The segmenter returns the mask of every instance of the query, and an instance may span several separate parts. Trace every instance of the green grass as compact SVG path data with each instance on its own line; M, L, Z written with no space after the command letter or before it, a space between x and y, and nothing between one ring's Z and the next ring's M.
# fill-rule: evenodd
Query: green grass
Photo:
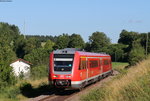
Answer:
M122 74L126 74L127 72L128 71L124 68L127 67L129 64L125 62L112 62L112 66L113 70L115 70ZM119 76L121 76L120 74Z
M16 96L19 94L20 94L20 90L19 87L15 86L10 86L12 87L7 87L2 90L1 89L0 96L0 101L19 101L19 98L18 100Z
M149 76L150 78L150 73L149 71L148 75L144 75L144 76L139 78L135 81L134 81L127 86L123 89L122 89L120 93L121 93L122 97L122 99L126 99L128 101L150 101L150 81Z
M4 88L5 89L0 90L0 101L14 101L27 100L27 99L32 97L36 97L42 94L51 90L52 88L49 84L48 86L48 81L46 76L45 78L44 78L37 80L25 80L19 81L16 85Z
M124 67L130 65L128 63L124 62L112 62L112 65L113 69L117 70L124 69Z
M104 84L103 87L98 88L94 90L93 90L86 95L82 96L81 99L83 101L150 101L150 65L150 58L148 58L148 59L128 69L124 69L128 72L125 73L121 71L124 70L123 66L127 66L129 64L125 63L113 63L113 65L114 69L119 71L121 70L120 74L110 81Z

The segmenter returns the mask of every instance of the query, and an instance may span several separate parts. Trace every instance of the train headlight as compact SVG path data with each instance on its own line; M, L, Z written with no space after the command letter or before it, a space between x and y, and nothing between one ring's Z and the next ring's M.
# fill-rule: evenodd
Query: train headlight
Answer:
M56 77L55 78L59 76L55 75L52 77Z

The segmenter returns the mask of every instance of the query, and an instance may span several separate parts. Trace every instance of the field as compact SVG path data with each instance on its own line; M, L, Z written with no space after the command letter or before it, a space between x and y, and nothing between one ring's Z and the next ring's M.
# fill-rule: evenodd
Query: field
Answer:
M148 59L141 62L135 66L133 66L127 69L124 69L124 67L128 64L124 63L113 63L113 65L114 69L120 71L120 74L118 75L113 79L109 82L107 82L103 87L99 88L98 88L92 91L88 94L83 96L81 99L83 101L150 101L150 81L149 76L150 78L150 56Z
M5 88L4 90L0 92L0 101L14 101L27 100L27 99L41 95L43 92L48 91L52 88L48 85L48 80L46 76L45 78L43 78L39 80L23 80L19 82L15 85L10 87Z
M123 70L124 70L125 67L129 65L128 63L124 62L112 62L112 65L113 69L121 72Z

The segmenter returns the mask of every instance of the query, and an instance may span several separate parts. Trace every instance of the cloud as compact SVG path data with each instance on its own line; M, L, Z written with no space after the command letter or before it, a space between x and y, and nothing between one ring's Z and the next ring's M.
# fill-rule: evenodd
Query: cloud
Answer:
M141 20L135 20L131 19L127 22L130 23L143 23L143 21Z

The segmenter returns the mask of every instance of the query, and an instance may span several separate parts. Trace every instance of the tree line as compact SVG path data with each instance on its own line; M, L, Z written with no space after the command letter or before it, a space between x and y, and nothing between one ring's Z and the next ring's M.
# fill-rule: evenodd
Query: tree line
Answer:
M15 25L11 25L7 23L1 22L0 23L0 89L6 86L15 84L17 81L13 75L12 70L13 69L9 66L11 62L18 58L21 58L32 63L33 64L31 70L31 77L34 78L40 78L46 75L47 75L47 70L49 58L49 53L53 51L53 50L67 48L80 48L86 51L99 53L104 52L111 55L112 59L112 61L123 62L129 62L130 65L134 65L138 62L145 58L146 50L147 48L147 53L150 53L150 39L147 40L147 36L150 37L150 33L140 33L131 31L123 30L121 31L120 36L118 40L118 43L114 44L111 43L110 39L105 33L101 32L93 32L89 37L89 41L87 42L84 41L80 34L78 34L74 33L70 35L66 33L61 34L63 35L53 36L49 35L45 36L41 35L24 35L20 33L19 28Z

